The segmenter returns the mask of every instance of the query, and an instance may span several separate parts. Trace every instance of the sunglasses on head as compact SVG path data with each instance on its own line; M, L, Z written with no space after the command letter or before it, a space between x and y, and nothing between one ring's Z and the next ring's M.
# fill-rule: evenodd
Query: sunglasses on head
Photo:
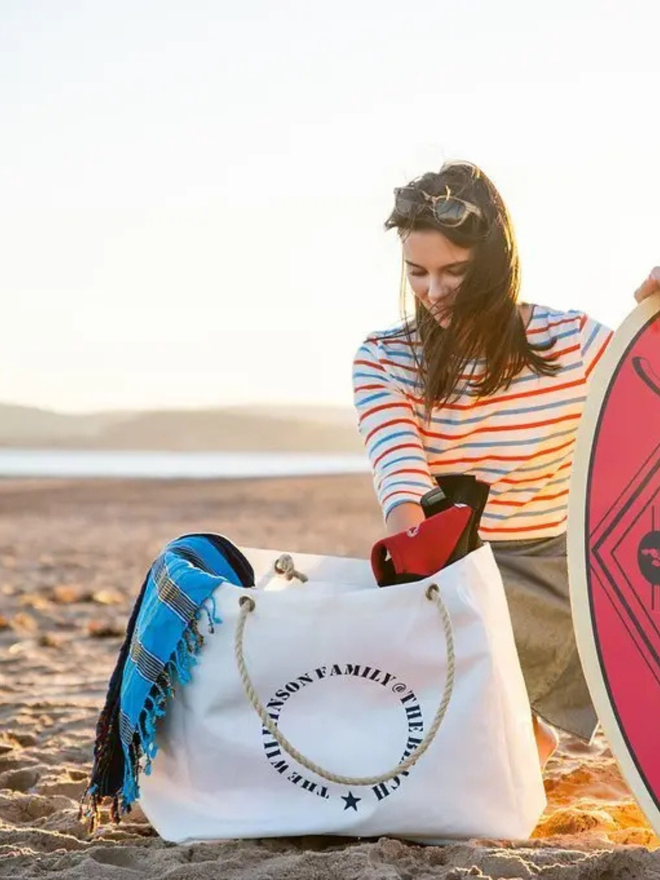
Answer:
M484 216L478 207L451 194L448 188L446 192L436 195L431 195L414 187L406 186L394 190L396 212L404 216L413 216L428 208L439 224L449 227L460 227L471 215L481 220Z

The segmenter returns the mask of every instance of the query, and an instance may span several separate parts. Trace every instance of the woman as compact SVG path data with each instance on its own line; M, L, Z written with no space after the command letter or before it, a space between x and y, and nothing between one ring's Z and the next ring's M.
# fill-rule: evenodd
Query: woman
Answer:
M598 723L581 669L571 624L566 553L567 496L576 433L591 374L613 334L581 311L563 311L519 301L520 270L513 228L503 200L489 178L471 163L449 163L395 191L395 204L385 228L396 229L401 239L406 279L414 295L414 316L397 329L371 334L357 352L352 375L360 429L372 466L375 487L389 534L409 529L424 519L419 499L436 485L434 477L452 473L470 474L490 485L489 498L481 521L480 536L491 545L504 579L518 651L530 699L540 760L543 766L557 745L556 726L589 742ZM660 289L660 268L656 267L635 294L638 302Z

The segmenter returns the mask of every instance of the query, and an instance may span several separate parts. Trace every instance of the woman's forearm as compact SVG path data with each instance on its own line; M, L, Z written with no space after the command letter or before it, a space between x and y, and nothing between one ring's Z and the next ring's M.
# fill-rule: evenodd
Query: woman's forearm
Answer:
M420 505L412 502L409 502L399 505L391 511L386 520L386 525L388 534L392 535L409 529L420 524L425 518L424 514Z

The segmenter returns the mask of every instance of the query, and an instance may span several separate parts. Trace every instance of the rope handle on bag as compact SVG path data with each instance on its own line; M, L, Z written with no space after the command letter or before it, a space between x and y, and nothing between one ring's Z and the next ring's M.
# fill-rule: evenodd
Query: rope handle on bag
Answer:
M258 697L247 670L243 649L244 631L248 615L256 609L255 599L245 594L239 599L240 613L235 634L235 657L244 692L265 727L284 751L299 764L317 775L331 782L349 786L371 786L386 782L410 769L425 753L433 741L444 719L453 691L455 668L455 661L453 635L450 617L442 599L437 584L433 583L426 588L425 595L429 601L434 601L440 613L446 642L447 664L447 673L443 696L428 733L414 751L391 771L380 775L368 777L351 777L335 774L321 767L305 757L288 741L272 720Z

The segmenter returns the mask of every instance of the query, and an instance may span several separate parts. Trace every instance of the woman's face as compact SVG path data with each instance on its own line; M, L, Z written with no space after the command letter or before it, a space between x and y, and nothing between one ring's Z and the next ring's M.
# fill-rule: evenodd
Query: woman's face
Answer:
M441 326L446 327L450 322L450 316L437 310L450 308L456 295L457 289L465 275L470 258L470 249L457 246L437 230L420 230L411 232L402 240L403 254L408 279L415 296L436 318Z

